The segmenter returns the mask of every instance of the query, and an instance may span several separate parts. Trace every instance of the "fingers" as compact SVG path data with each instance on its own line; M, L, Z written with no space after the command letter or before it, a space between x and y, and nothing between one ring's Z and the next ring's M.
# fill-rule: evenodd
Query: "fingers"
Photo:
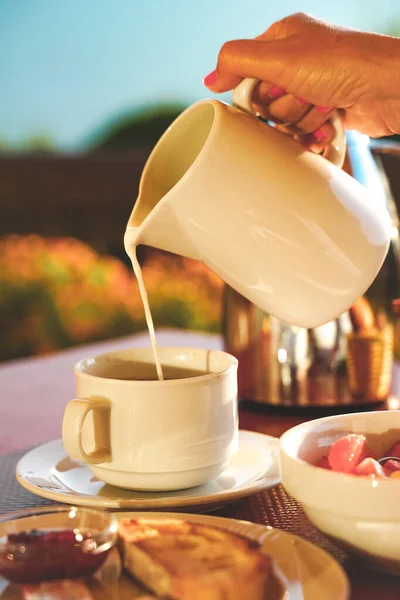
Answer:
M224 92L233 88L245 77L253 77L285 88L302 66L303 61L299 61L299 49L294 38L301 34L304 38L302 48L304 49L307 39L315 29L326 29L326 24L304 13L295 13L274 23L264 32L254 39L247 39L228 41L221 47L216 68L204 78L204 84L215 92Z
M286 95L286 91L278 86L268 83L261 81L258 85L253 92L253 98L254 103L261 106L266 105L270 105L271 101Z
M334 108L330 107L315 107L301 99L299 99L287 94L282 90L275 90L274 86L269 86L269 89L259 90L254 99L258 102L264 101L259 113L265 118L275 122L278 130L293 136L295 140L314 152L321 153L333 137L334 131L329 119L334 112ZM271 99L271 95L274 96L279 95L278 99Z
M337 47L337 37L331 26L302 13L298 13L276 22L261 35L254 39L234 40L224 44L219 54L216 69L204 78L204 84L215 93L224 92L237 86L243 78L251 77L261 81L254 91L252 101L257 114L278 124L276 128L291 134L308 148L320 153L333 137L333 129L329 119L335 109L330 106L315 106L310 102L340 105L334 99L328 88L332 84L330 74L327 83L322 76L329 71L319 51L321 46L315 41L318 37L334 41L334 47ZM331 55L325 44L325 53L329 62ZM319 68L320 63L324 65L323 71ZM297 96L302 96L309 101L303 100Z
M332 128L328 120L335 110L331 107L315 107L302 99L290 95L280 88L262 82L253 93L253 101L256 112L265 118L278 124L277 128L282 131L291 133L297 136L298 140L311 149L320 152L330 140L333 133Z
M240 82L244 78L232 73L226 73L221 77L218 76L217 69L215 69L205 76L203 80L203 84L207 87L214 92L221 92L230 90L236 87Z
M321 153L327 145L328 145L334 134L334 130L332 124L329 122L325 122L320 128L316 130L311 133L300 136L295 136L306 148L316 153Z
M264 81L273 83L278 86L285 88L295 69L290 67L291 62L287 55L291 53L291 44L284 40L263 41L254 38L253 40L236 40L225 43L219 52L217 68L204 78L204 84L214 92L224 92L233 88L245 77L253 77Z
M299 49L292 45L289 38L274 39L269 41L265 39L243 40L237 40L225 43L220 52L216 69L204 78L205 85L215 92L223 92L234 88L245 77L253 77L261 81L253 95L253 99L257 112L265 118L281 124L295 124L288 128L276 127L296 135L305 146L313 151L320 152L329 142L333 134L332 127L327 121L334 109L330 107L320 106L314 107L309 103L286 92L287 87L286 83L293 81L298 69L297 58Z
M252 96L253 104L257 113L267 119L282 123L287 123L296 124L296 128L302 132L307 133L311 132L317 129L334 113L334 107L314 106L305 100L286 93L283 89L277 86L261 82L255 89Z
M251 75L243 70L239 63L243 57L241 54L247 49L251 47L256 57L260 55L261 48L258 44L256 52L254 45L245 43L255 41L271 41L285 37L281 29L281 20L270 26L267 30L260 35L255 37L254 40L237 40L228 42L221 48L216 69L212 71L203 79L203 83L215 92L226 91L235 87L245 77L251 77ZM238 69L242 74L241 76L237 71Z
M303 121L306 117L307 113L310 109L311 105L308 103L298 99L291 95L287 94L271 101L267 106L268 115L265 117L263 113L261 113L264 117L277 122L296 124Z
M308 111L307 114L296 123L296 127L302 132L306 133L310 133L320 129L323 124L330 118L334 111L334 107L325 107L317 106Z

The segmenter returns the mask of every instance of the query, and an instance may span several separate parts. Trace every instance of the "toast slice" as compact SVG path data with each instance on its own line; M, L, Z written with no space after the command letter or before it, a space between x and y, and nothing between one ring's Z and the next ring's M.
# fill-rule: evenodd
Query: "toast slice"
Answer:
M120 520L120 534L122 541L124 567L148 589L159 597L177 600L264 600L266 590L272 567L271 558L260 551L258 544L248 539L221 529L181 520L152 520L144 519Z

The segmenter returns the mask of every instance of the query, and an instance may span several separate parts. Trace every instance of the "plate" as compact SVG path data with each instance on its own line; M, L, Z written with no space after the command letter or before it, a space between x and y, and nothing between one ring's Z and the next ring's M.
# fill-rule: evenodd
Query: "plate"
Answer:
M199 509L204 512L218 508L230 502L276 486L280 483L279 460L279 443L277 439L263 434L249 431L239 431L239 448L227 469L217 478L205 484L194 488L169 492L142 492L122 489L106 484L95 477L86 464L71 460L65 452L61 439L46 443L28 452L18 463L16 469L17 480L23 487L37 495L60 502L84 506L124 509L166 509L186 507L191 510Z
M263 552L272 556L274 576L267 600L328 600L348 600L350 591L349 583L345 572L332 556L318 547L294 535L266 526L238 520L204 515L191 515L189 521L222 528L233 533L245 536L259 543ZM89 585L94 600L110 599L110 591L115 600L135 600L150 598L130 578L122 575L116 584L115 573L116 568L96 574L96 580ZM128 512L116 514L118 518L137 518L144 517L154 519L173 518L187 519L187 515L180 513L137 513ZM0 600L22 600L17 587L9 585L0 596ZM0 592L3 587L0 579Z

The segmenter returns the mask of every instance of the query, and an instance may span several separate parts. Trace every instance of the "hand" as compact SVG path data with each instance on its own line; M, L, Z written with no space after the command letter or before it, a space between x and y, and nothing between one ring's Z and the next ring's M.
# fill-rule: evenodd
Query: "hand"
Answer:
M358 130L372 137L378 137L400 133L400 39L373 33L368 33L332 25L303 14L295 14L273 24L266 32L254 39L234 40L224 44L219 54L216 70L209 74L204 80L205 85L214 92L222 92L232 89L245 77L253 77L262 80L253 95L255 107L267 107L268 117L278 123L294 123L305 144L316 151L321 151L332 137L332 127L327 120L335 109L341 109L345 127Z

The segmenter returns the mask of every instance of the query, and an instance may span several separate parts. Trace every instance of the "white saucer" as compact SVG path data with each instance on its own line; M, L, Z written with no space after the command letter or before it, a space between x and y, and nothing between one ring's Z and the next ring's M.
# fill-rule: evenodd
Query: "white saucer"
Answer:
M249 538L259 543L262 551L272 557L274 577L270 579L268 587L268 600L348 600L350 587L347 577L343 569L329 554L318 547L294 535L266 526L238 520L202 515L190 515L190 521L217 527ZM124 574L115 582L115 572L118 568L119 559L114 554L113 563L97 572L94 579L86 581L94 600L103 600L111 597L109 590L113 590L112 597L116 600L142 600L149 597L133 579ZM126 512L115 515L119 518L136 518L143 517L153 519L177 518L186 519L187 515L179 513L139 513ZM0 600L22 600L17 586L9 585L0 578Z
M247 431L239 431L239 448L227 469L215 479L203 485L194 488L169 492L143 492L128 490L111 486L97 479L85 464L73 461L66 454L61 439L46 443L28 452L18 463L16 469L17 480L23 487L37 495L60 502L77 505L110 508L142 509L188 507L195 508L200 506L202 511L213 509L243 497L249 496L257 492L274 487L280 483L279 460L279 443L277 439L263 434Z

